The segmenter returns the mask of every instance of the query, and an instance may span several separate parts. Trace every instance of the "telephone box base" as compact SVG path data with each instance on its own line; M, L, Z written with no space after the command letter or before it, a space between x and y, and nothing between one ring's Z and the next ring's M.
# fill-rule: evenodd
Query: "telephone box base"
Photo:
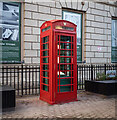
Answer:
M72 102L78 101L78 99L75 99L63 101L56 101L54 102L46 100L48 99L40 98L40 100L41 100L50 104L50 105L59 104L67 103Z

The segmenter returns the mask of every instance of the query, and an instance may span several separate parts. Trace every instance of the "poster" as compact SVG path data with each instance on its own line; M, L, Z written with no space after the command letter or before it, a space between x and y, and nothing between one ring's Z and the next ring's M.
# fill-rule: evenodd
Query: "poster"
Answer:
M81 62L82 60L82 14L78 13L69 12L67 11L63 11L63 19L66 20L67 20L77 25L77 30L76 28L77 34L77 62Z
M107 76L111 78L116 76L116 70L107 70L106 73Z
M116 31L117 25L117 20L112 20L112 47L111 51L112 55L111 53L112 58L112 62L117 62L117 29Z
M16 3L17 4L13 3L0 2L0 19L1 17L0 26L0 46L2 49L0 51L2 55L1 61L0 62L5 63L19 63L21 60L20 49L21 51L20 46L20 4Z

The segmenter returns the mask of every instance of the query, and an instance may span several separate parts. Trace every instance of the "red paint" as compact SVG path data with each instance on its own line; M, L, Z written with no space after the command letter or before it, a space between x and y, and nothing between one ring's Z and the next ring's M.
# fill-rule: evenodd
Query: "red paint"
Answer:
M47 21L44 23L43 24L40 29L41 30L40 41L40 99L45 101L49 103L50 104L64 103L74 101L78 100L77 99L77 55L76 50L77 52L76 45L76 25L68 21L64 20L50 20L52 21ZM45 40L43 44L43 39L47 39L49 40ZM48 55L47 53L48 51ZM47 60L48 58L48 62Z

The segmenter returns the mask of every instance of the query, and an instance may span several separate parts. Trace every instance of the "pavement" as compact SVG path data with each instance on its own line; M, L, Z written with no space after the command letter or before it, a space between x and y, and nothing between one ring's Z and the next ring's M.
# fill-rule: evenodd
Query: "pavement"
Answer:
M27 118L65 118L103 118L107 119L109 118L113 118L114 120L116 114L117 100L117 96L106 96L98 94L83 91L79 91L78 94L78 101L61 104L50 105L47 103L40 100L39 101L39 96L31 96L17 97L16 102L16 106L15 111L8 112L4 112L2 116L2 118L6 119L9 118L13 119L14 118L22 118L20 119Z

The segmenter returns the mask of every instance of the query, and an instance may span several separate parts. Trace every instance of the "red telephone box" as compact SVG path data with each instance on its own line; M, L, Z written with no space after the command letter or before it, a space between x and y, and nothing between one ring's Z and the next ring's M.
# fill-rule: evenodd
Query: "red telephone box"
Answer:
M75 101L77 100L77 55L76 50L77 52L76 45L76 25L68 21L64 20L50 20L52 21L47 21L41 26L40 45L40 99L49 103L49 104L53 104L66 102Z

